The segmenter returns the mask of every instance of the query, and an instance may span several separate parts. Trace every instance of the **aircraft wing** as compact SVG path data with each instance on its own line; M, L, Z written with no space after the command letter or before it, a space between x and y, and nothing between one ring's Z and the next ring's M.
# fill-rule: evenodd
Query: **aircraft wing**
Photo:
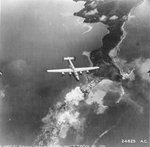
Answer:
M72 72L74 71L70 68L66 68L68 69L57 69L47 70L47 72L56 73L67 73Z
M88 67L76 68L74 69L78 72L83 71L86 71L98 69L100 68L96 66L94 67Z

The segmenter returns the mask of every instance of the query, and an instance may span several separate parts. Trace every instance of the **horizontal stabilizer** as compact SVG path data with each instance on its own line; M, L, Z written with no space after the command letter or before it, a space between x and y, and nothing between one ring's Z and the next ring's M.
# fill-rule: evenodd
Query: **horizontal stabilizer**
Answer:
M75 60L77 58L73 57L64 57L64 60Z

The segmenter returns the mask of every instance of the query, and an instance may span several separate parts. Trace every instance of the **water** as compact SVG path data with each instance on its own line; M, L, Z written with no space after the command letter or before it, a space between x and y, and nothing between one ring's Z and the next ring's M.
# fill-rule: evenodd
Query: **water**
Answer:
M76 82L74 78L69 76L61 77L61 75L50 74L46 73L46 69L57 68L65 68L68 66L66 62L62 62L62 57L67 56L76 56L75 66L89 66L88 60L85 56L81 56L83 51L91 51L98 48L101 44L101 39L106 32L106 28L101 24L90 25L81 23L81 19L72 15L75 12L81 9L84 3L76 3L72 1L63 0L40 0L24 1L16 0L12 2L12 0L7 0L2 2L2 34L0 56L1 67L4 73L3 82L6 96L3 102L2 113L1 119L2 119L2 136L0 141L5 143L30 145L42 125L41 120L47 113L49 108L57 101L63 99L65 93L80 83ZM81 82L84 82L84 77L81 77Z

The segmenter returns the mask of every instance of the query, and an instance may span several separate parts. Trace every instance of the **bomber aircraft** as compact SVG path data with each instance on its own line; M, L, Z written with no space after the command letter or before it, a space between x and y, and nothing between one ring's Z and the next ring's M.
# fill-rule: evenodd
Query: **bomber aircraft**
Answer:
M63 59L66 61L68 61L70 66L68 67L70 68L60 69L55 69L47 70L47 72L52 73L62 73L60 74L65 75L65 73L69 73L70 77L72 75L74 75L75 78L78 82L80 80L79 75L80 74L82 74L82 72L86 71L87 73L91 70L95 70L100 68L98 66L90 67L84 67L76 68L72 62L72 60L74 60L77 58L73 57L64 57Z

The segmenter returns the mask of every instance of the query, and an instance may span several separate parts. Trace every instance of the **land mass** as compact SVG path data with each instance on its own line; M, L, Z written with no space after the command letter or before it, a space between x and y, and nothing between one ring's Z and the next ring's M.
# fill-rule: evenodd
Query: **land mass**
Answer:
M77 2L80 1L85 1L84 8L78 12L75 12L74 15L77 16L84 18L83 22L86 23L102 23L106 25L108 30L108 33L103 37L102 42L102 46L99 48L91 52L90 57L90 58L92 62L95 66L100 66L100 67L99 71L95 72L94 71L94 75L106 78L108 78L115 81L120 81L122 77L119 69L114 63L112 59L109 55L110 51L115 48L116 48L124 36L124 32L123 28L124 24L128 18L128 16L132 9L142 2L144 0L73 0Z

